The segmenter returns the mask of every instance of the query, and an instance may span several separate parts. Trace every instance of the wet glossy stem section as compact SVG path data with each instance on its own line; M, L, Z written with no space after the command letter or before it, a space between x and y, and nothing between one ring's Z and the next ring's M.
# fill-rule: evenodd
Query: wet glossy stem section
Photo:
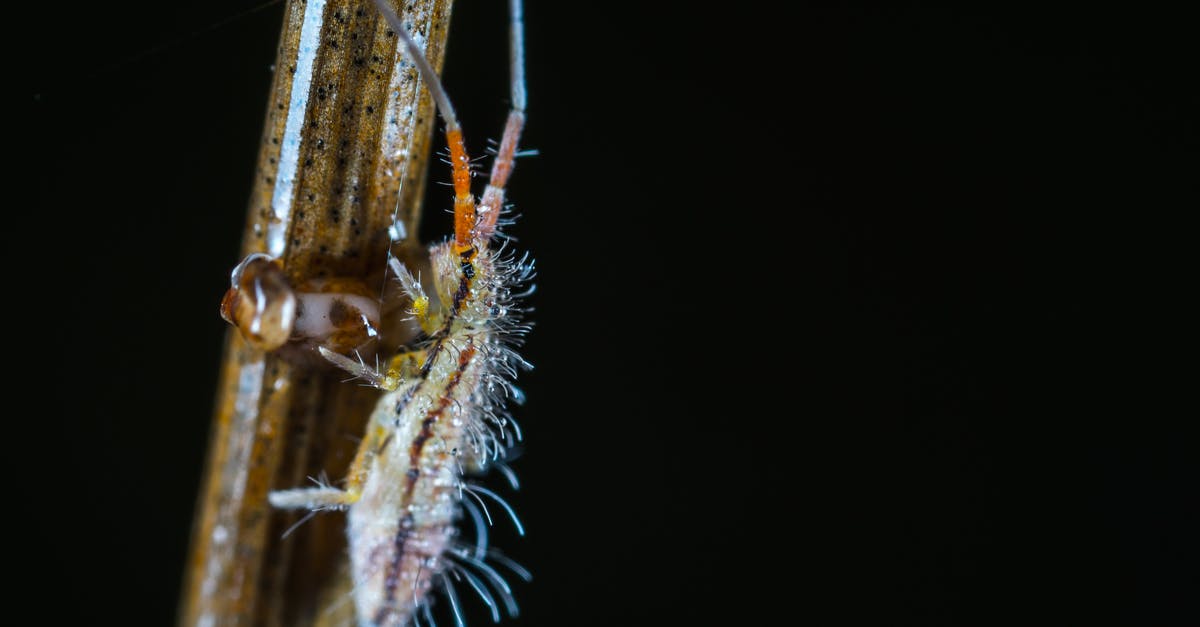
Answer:
M416 234L435 112L413 65L401 58L395 37L369 0L290 0L286 7L254 185L243 240L243 254L262 252L281 259L292 282L331 276L362 277L381 286L388 246L403 249ZM300 486L310 477L342 478L376 395L372 390L342 383L344 376L316 362L253 350L232 330L228 333L207 460L180 607L179 626L201 626L353 624L353 604L345 601L350 586L344 567L343 515L318 515L285 538L281 537L298 516L269 509L267 491ZM437 69L442 64L452 0L405 1L400 14Z

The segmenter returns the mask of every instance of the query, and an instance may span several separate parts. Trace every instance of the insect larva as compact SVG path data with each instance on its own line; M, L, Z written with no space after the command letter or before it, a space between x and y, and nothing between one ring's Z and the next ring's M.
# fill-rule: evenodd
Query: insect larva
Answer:
M280 509L347 510L347 530L357 616L361 625L401 625L430 618L431 591L441 586L457 623L463 621L453 580L468 584L499 619L500 604L512 616L517 608L505 578L490 564L484 517L491 521L489 502L506 511L523 534L515 514L499 495L464 478L501 462L520 433L506 411L507 400L520 394L511 382L518 368L530 366L512 350L529 327L521 322L515 292L532 276L532 262L492 245L525 118L521 8L519 0L511 0L511 37L512 105L488 185L478 202L470 190L470 164L454 110L420 49L385 2L375 0L429 87L445 122L455 189L453 238L430 249L433 299L409 270L393 257L388 265L411 302L411 310L426 338L395 356L381 370L342 354L375 337L379 310L363 303L357 289L344 284L308 291L290 288L271 259L254 255L238 266L221 312L258 346L273 350L287 343L314 345L326 359L386 393L379 399L343 489L328 485L271 492L270 503ZM466 514L476 525L475 543L461 543L455 523ZM529 572L498 555L495 560L526 579Z

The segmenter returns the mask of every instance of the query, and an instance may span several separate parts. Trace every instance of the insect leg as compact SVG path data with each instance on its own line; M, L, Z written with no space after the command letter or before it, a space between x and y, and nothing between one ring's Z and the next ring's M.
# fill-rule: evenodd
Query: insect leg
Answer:
M389 267L396 276L404 292L410 299L412 303L412 311L420 325L422 330L427 334L432 334L443 325L443 319L439 312L431 310L429 299L420 283L398 259L393 257L389 259Z
M344 509L358 500L358 494L351 494L347 491L329 486L323 486L314 488L301 488L273 491L268 494L268 501L274 507L280 509L337 510Z
M368 426L366 436L360 444L347 474L345 491L347 500L351 504L360 498L363 485L366 479L375 457L386 441L389 431L382 425L373 421Z
M361 443L349 469L344 490L322 485L315 488L301 488L269 492L268 499L272 506L282 509L342 509L357 502L361 495L363 485L371 468L374 458L387 439L389 431L384 425L374 422L369 426L365 437Z
M374 458L385 444L391 432L389 427L373 419L368 427L366 436L360 445L347 475L347 486L345 490L326 487L277 491L270 493L269 500L273 506L285 509L307 508L312 509L340 509L357 502L361 495L362 488L372 467ZM357 376L367 380L374 386L389 391L397 389L404 380L414 377L428 358L428 353L422 349L400 353L390 360L386 369L382 371L366 365L360 358L355 360L319 346L319 351L326 359Z

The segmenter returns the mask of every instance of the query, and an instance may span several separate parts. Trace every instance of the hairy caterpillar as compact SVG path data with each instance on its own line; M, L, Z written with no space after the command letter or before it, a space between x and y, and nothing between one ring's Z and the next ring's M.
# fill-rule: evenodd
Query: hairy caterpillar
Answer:
M380 311L358 290L338 282L292 288L267 255L251 255L236 269L221 312L257 347L276 350L286 343L314 346L329 361L385 392L377 404L342 489L328 485L271 492L268 501L280 509L346 510L354 601L359 624L386 626L431 621L431 592L441 587L457 622L463 622L454 581L473 588L499 621L501 605L510 616L517 613L510 587L492 563L499 563L525 579L529 572L488 549L485 518L491 523L488 500L506 511L522 534L523 530L511 508L496 493L465 478L496 464L516 484L503 459L521 433L506 411L507 400L521 398L512 381L518 369L530 367L513 349L529 328L520 319L519 292L532 276L533 263L493 244L525 117L521 8L519 0L511 0L512 105L488 185L478 202L470 190L470 165L455 112L423 54L386 2L375 0L429 88L446 125L454 183L454 237L430 249L432 296L399 260L390 258L389 269L408 298L425 337L377 368L343 354L378 335ZM472 544L460 541L456 522L467 517L477 528Z

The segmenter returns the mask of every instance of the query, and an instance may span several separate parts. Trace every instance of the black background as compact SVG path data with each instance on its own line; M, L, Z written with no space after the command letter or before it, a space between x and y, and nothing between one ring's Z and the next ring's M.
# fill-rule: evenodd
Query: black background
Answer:
M530 534L500 541L536 575L516 590L524 624L1173 624L1195 624L1195 442L1182 428L1194 415L1174 403L1193 381L1185 303L1196 282L1185 264L1195 246L1183 218L1196 210L1196 44L1183 14L1064 6L807 5L787 16L755 6L654 3L653 8L532 1L527 6L530 109L526 143L541 155L520 161L509 194L524 217L511 232L539 259L536 325L525 355L539 367L521 380L530 400L519 416L528 435L516 505ZM215 312L238 249L282 10L281 4L207 30L254 3L43 4L9 25L38 38L16 58L17 162L5 239L10 291L8 518L26 523L10 539L17 576L53 599L47 618L163 625L172 621L211 412L224 325ZM505 17L499 4L463 0L456 6L445 78L474 152L499 134L506 111ZM448 231L445 189L432 185L424 237Z

